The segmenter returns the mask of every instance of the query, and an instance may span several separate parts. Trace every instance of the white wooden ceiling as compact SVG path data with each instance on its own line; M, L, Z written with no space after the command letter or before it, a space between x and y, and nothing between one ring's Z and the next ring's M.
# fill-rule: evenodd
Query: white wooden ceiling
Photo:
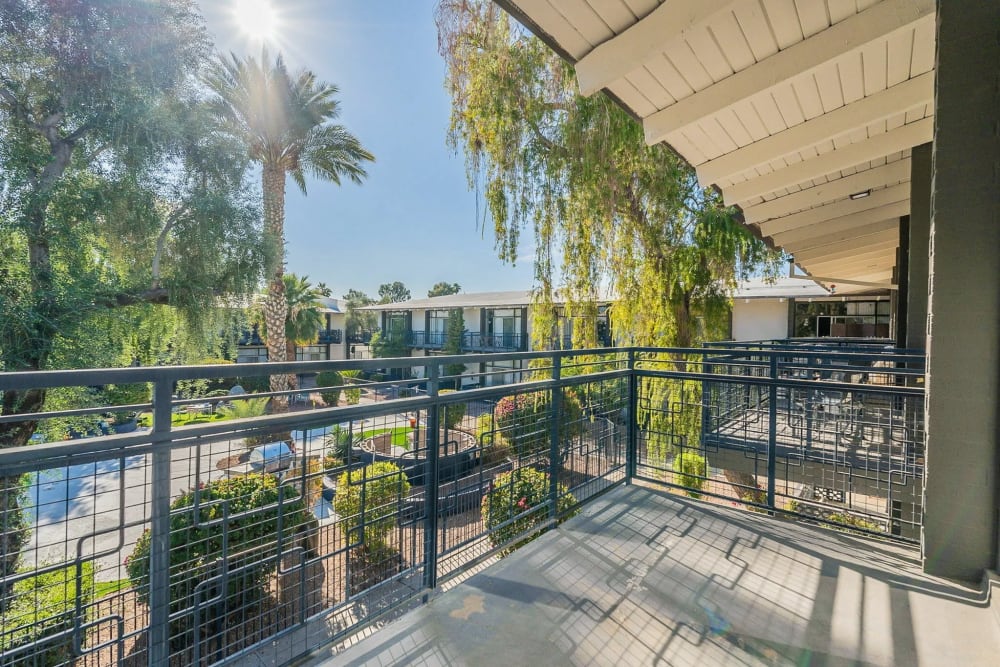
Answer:
M900 216L909 214L910 149L933 139L935 29L934 0L495 0L575 63L581 92L587 96L605 88L642 121L648 144L665 141L696 168L701 184L719 186L726 202L741 207L747 223L793 256L802 268L815 276L887 285L892 277ZM870 191L870 196L851 200L850 195Z

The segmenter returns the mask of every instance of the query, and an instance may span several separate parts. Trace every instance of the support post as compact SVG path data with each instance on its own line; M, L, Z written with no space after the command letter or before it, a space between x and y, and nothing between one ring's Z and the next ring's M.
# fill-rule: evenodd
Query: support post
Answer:
M431 363L427 368L428 373L427 393L434 401L427 411L425 440L427 449L426 453L424 477L425 481L424 492L425 506L424 551L424 586L429 590L436 587L437 579L437 555L439 487L439 431L438 418L440 407L438 403L440 367L437 363Z
M626 459L626 483L631 484L636 473L636 466L638 442L638 379L636 375L636 352L631 347L628 351L628 367L629 371L628 382L628 413Z
M549 516L554 519L557 515L558 497L558 478L560 439L560 425L562 405L562 388L559 384L561 377L561 365L562 357L559 352L555 352L553 357L552 380L556 383L552 388L550 408L552 419L550 426L550 455L549 474L550 478L549 493Z
M172 382L168 379L159 379L153 386L153 427L151 435L153 450L151 457L151 515L150 535L148 663L149 667L167 667L170 659L170 622L170 480L171 452L169 445L171 438L172 396Z
M775 501L776 449L777 399L777 384L778 378L777 365L777 356L775 351L771 351L769 361L769 375L770 379L769 388L767 472L768 477L767 486L767 505L771 508L775 508Z

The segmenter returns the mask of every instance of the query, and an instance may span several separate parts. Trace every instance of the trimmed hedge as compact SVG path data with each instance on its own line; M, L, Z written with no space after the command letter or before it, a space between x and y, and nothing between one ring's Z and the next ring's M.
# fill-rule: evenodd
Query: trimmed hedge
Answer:
M334 509L340 518L340 531L350 543L361 541L369 554L373 557L389 550L385 539L396 525L397 517L410 490L410 483L400 467L388 462L376 462L363 467L344 473L339 477L333 503ZM364 534L359 535L363 522Z
M344 380L340 372L334 371L323 371L318 374L316 380L318 390L325 403L329 406L336 406L339 402L340 397Z
M77 568L75 565L20 580L14 585L10 605L4 613L2 630L0 634L0 662L4 667L51 666L69 664L73 661L73 630L77 591ZM87 608L94 587L93 564L85 561L80 567L80 588L82 607ZM10 657L11 652L32 643L36 645Z

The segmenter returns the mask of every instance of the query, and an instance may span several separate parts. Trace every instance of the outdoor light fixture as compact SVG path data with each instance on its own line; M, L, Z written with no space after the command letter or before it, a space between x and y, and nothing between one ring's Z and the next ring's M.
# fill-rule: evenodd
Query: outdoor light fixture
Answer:
M870 188L866 190L857 192L849 195L849 199L853 200L857 200L865 198L871 195L872 191Z

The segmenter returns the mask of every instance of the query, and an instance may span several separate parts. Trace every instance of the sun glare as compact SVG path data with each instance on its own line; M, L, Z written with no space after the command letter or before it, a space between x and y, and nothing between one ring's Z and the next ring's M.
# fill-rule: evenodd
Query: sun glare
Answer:
M234 16L238 27L247 37L255 41L266 42L273 41L277 36L279 18L270 0L234 0Z

